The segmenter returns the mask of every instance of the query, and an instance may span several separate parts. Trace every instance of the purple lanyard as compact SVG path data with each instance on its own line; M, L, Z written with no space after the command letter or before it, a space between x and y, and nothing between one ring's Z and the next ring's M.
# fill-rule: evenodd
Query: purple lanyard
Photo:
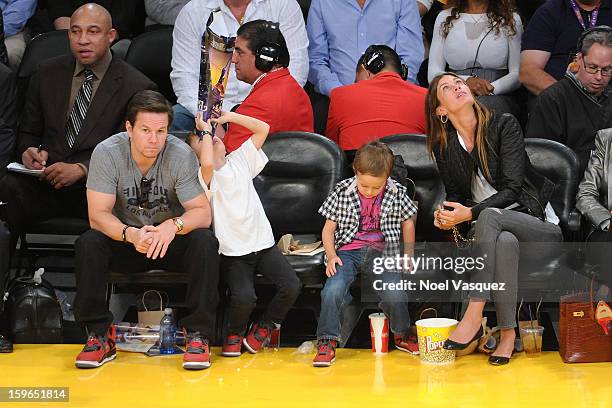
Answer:
M589 24L589 27L586 27L582 16L579 8L575 0L570 0L570 3L575 14L578 20L578 21L584 30L596 26L597 19L599 10L599 6L592 11L590 20Z

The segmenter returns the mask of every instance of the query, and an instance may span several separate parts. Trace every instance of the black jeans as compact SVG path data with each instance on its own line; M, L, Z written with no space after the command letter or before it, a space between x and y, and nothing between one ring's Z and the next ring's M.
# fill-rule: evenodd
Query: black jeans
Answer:
M277 323L281 323L299 295L301 288L301 282L285 257L275 245L270 248L237 257L221 255L221 272L225 277L229 286L230 298L228 332L242 335L246 329L249 318L256 304L257 298L255 291L254 282L255 272L260 273L277 287L277 292L268 305L262 320Z
M82 182L59 190L54 190L48 182L39 180L35 177L7 172L0 181L0 200L6 202L5 220L11 233L10 248L11 254L15 249L17 240L27 229L43 220L60 216L88 219L85 187Z
M169 246L166 254L163 258L154 260L148 259L145 254L137 252L133 246L114 240L95 230L90 230L80 236L76 243L76 274L77 292L75 300L75 316L77 321L86 326L88 332L103 336L114 318L106 304L106 290L112 269L123 273L138 272L154 269L165 269L185 272L189 277L187 296L187 308L189 314L178 322L178 327L193 331L199 331L204 337L212 339L214 335L216 319L216 309L218 302L218 241L209 229L196 229L185 235L177 235Z

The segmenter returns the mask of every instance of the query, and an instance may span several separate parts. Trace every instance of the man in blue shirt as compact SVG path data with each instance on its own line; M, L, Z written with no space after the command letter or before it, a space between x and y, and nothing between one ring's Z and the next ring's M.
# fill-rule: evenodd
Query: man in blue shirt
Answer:
M309 52L310 62L309 81L313 83L317 92L329 96L332 89L355 82L355 67L359 58L370 44L383 44L395 49L404 64L409 67L408 80L415 82L418 71L423 59L424 52L419 13L415 0L313 0L308 15L307 30L309 41Z
M2 11L4 26L4 35L8 56L10 66L15 70L18 68L26 45L23 30L29 18L35 13L37 5L37 0L0 0L0 10Z

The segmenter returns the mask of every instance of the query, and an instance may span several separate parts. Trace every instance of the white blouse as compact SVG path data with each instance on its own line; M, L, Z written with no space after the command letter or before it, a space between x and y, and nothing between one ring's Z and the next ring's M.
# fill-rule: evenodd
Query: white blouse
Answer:
M435 23L432 42L430 50L428 68L428 80L430 81L437 75L445 71L447 63L451 71L468 69L476 65L486 69L502 70L507 68L508 74L491 83L495 89L494 94L505 94L520 88L519 75L521 44L521 39L523 31L522 23L517 13L513 14L517 34L510 38L506 28L501 30L499 35L495 35L495 30L490 31L491 27L486 14L474 14L460 13L458 20L453 20L453 24L447 36L443 37L441 33L442 24L450 14L450 9L442 11L438 16ZM478 46L482 40L475 65L474 62ZM462 75L463 79L467 79L468 75Z

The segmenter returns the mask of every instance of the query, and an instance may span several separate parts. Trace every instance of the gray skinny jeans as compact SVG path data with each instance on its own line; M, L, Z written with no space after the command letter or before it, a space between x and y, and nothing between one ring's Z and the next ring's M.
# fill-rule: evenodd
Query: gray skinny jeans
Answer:
M476 223L475 232L475 247L480 256L486 254L483 270L474 270L471 281L484 283L499 282L505 282L505 291L474 290L469 292L468 297L472 299L492 300L495 304L497 319L497 326L501 328L516 328L516 311L518 288L519 260L545 260L554 253L557 247L554 243L561 242L563 238L560 227L552 223L543 221L531 215L511 210L492 208L487 208L480 213ZM531 245L528 243L551 243L550 245L538 244Z

